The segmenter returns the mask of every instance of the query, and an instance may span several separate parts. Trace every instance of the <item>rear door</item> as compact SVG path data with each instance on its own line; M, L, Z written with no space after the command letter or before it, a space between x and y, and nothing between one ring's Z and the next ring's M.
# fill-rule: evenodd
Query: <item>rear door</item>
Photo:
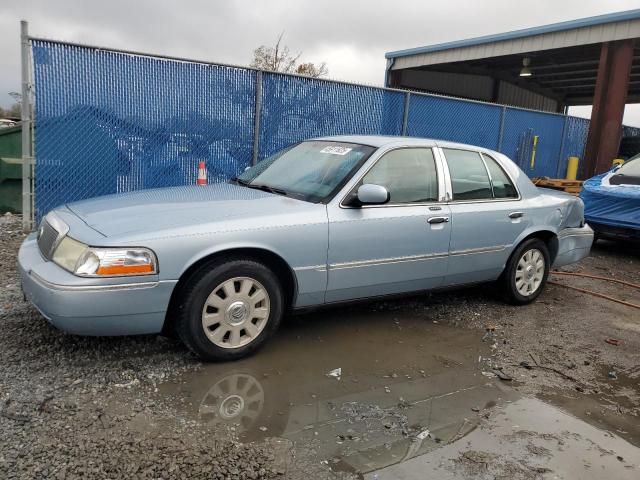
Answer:
M495 159L484 153L477 151L454 148L443 148L438 152L442 153L448 174L447 185L450 195L451 227L450 258L445 284L450 285L469 283L496 279L501 273L513 244L530 223L526 210L513 181Z

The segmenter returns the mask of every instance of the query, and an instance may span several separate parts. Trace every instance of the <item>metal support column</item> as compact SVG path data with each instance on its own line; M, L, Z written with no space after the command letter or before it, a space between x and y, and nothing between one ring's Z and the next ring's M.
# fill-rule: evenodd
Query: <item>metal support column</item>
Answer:
M589 177L607 170L611 167L612 160L617 156L622 128L622 122L627 96L631 67L633 59L633 42L629 40L603 43L597 75L593 105L586 149L584 175Z
M260 120L262 108L262 71L258 71L256 77L256 90L255 107L254 130L253 147L252 166L258 163L259 146L260 128Z
M24 19L21 23L21 129L22 151L22 206L23 230L30 231L33 227L32 196L32 165L33 161L31 137L32 130L31 109L30 92L31 88L30 75L30 42L28 34L28 24Z

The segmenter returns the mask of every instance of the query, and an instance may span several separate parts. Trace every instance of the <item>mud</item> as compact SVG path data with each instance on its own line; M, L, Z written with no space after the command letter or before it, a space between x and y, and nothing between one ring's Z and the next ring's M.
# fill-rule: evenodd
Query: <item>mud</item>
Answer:
M258 442L274 436L305 450L339 477L368 478L421 478L425 472L437 473L437 478L603 478L637 478L640 436L636 417L624 411L611 416L596 407L607 401L606 396L584 395L579 401L560 390L545 394L546 403L518 393L525 380L503 381L492 374L498 355L485 335L471 329L454 328L412 313L400 316L387 305L382 312L332 310L293 319L260 355L229 365L203 365L199 370L159 386L157 401L180 406L180 415L204 425L231 427L241 442ZM326 374L335 368L342 368L340 380Z
M326 310L287 318L278 334L255 357L227 364L202 364L176 341L157 337L91 339L66 335L49 326L34 309L22 301L14 261L20 240L19 219L3 217L0 223L0 331L0 478L364 478L368 479L467 478L535 479L542 478L638 478L640 474L640 314L634 309L550 284L535 304L519 308L504 304L490 286ZM607 242L598 244L591 257L569 269L640 283L639 250ZM552 279L640 303L639 291L595 280L560 277ZM610 338L621 340L617 346L604 341Z

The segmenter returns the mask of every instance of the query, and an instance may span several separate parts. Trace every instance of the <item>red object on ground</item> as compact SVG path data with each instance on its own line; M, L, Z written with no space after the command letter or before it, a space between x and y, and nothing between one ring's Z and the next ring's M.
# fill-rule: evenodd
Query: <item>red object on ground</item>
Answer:
M621 343L621 341L617 339L612 338L609 338L605 339L606 344L607 343L615 346L619 346Z
M199 164L198 170L197 185L207 185L208 181L207 180L207 175L205 163L204 161L200 161Z

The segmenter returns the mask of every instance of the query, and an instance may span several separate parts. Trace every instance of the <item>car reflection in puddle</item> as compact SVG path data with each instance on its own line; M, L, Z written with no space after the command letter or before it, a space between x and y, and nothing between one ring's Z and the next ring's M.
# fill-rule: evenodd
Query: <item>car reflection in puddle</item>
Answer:
M179 382L160 385L161 394L178 397L188 406L187 416L207 426L232 426L241 441L250 442L269 437L281 437L301 445L312 446L320 459L327 460L332 468L364 473L419 455L461 438L477 426L481 414L473 411L513 397L512 393L481 374L479 358L489 356L489 349L476 332L450 328L404 314L400 322L391 313L375 315L349 315L348 320L294 322L287 325L268 347L252 358L233 363L204 365L200 371L180 377ZM338 366L343 371L340 380L326 374Z
M446 327L405 313L400 322L392 312L360 313L356 311L321 317L310 315L286 325L274 340L254 357L233 363L203 365L201 369L159 386L159 395L188 418L205 427L230 427L241 442L252 442L271 437L283 438L308 451L335 472L350 472L367 478L401 478L423 478L426 471L438 471L439 478L467 478L475 473L465 469L465 463L497 474L522 471L533 479L547 473L545 463L556 464L558 470L571 466L564 474L587 478L589 468L599 466L607 471L621 473L620 478L633 477L638 467L618 461L614 452L604 457L602 452L624 451L628 458L637 457L637 448L610 434L597 446L591 438L576 439L571 430L587 432L592 438L603 432L581 422L538 400L520 397L516 391L498 380L485 377L481 371L492 353L476 331ZM470 448L483 454L470 460L463 453ZM584 462L562 460L568 455L582 455ZM546 430L555 428L553 435L534 428L539 420ZM340 379L327 374L337 367L342 369ZM564 453L562 445L570 445L571 449ZM518 426L531 423L526 431Z
M274 387L270 378L259 380L253 375L246 373L236 373L226 376L215 382L203 396L197 409L198 420L203 424L212 425L223 423L234 427L243 441L257 441L270 436L282 437L299 444L313 446L319 457L330 461L333 469L364 473L406 460L462 438L476 427L480 418L472 409L483 407L516 395L505 391L481 376L456 374L453 379L449 372L416 380L409 380L393 384L393 390L384 387L356 392L358 384L352 383L348 393L301 404L267 397L277 402L270 406L265 403L265 394Z

